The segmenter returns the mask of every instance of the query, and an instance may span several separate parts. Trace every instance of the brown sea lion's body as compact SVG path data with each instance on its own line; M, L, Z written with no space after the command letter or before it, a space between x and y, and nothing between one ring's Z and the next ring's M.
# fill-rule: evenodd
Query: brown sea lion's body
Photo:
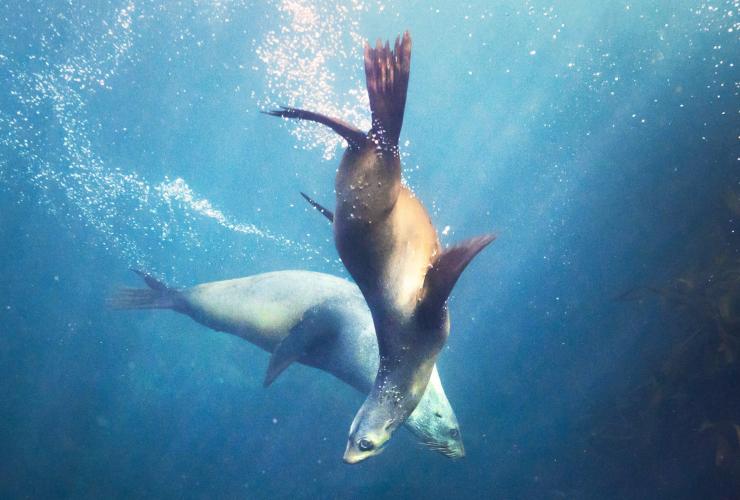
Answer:
M411 39L407 32L402 39L396 39L394 51L378 42L375 49L365 46L365 68L373 122L371 130L366 134L344 122L311 112L290 108L270 113L279 116L312 120L329 126L346 139L349 146L344 154L335 181L336 209L334 214L308 199L333 221L335 244L342 261L362 292L372 314L379 346L380 364L373 388L353 421L344 458L348 463L354 463L379 453L394 431L413 411L424 392L437 356L444 344L449 332L446 299L459 275L470 260L494 238L488 236L477 238L442 252L436 232L424 207L402 182L398 143L404 112L410 65Z

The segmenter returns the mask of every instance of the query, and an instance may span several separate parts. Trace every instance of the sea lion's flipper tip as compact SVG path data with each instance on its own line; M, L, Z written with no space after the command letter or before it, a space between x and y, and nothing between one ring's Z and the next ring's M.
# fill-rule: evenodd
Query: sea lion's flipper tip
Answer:
M269 387L276 378L295 361L300 358L303 354L298 343L290 340L290 334L277 347L270 357L269 363L263 383L263 387Z
M301 196L319 212L324 215L332 224L334 220L334 216L333 212L324 207L306 194L300 191Z
M149 275L145 272L139 269L132 267L128 269L129 270L142 278L144 278L148 276Z
M275 357L276 352L271 357L267 371L263 383L263 387L269 387L272 383L295 359L289 359L281 358L279 359Z
M439 255L427 273L425 280L426 295L421 307L432 314L442 309L459 277L466 267L478 253L495 239L494 234L487 234L466 240L456 245L446 249Z
M411 47L411 38L407 30L391 51L389 43L384 46L378 38L374 49L366 43L364 51L366 82L372 116L372 130L386 147L396 147L398 143L404 114L410 69Z
M130 270L142 278L145 282L152 290L163 291L168 291L169 287L162 282L156 279L149 274L145 272L135 268L130 268Z
M281 341L272 353L263 384L266 388L284 371L294 362L302 358L311 351L318 341L331 332L331 320L325 316L327 311L323 309L310 309L304 314L302 319L292 328L288 336Z

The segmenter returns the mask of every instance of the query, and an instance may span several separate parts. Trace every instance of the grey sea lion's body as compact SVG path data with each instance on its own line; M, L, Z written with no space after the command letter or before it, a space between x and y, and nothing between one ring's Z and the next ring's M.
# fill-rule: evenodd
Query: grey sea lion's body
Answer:
M377 341L370 313L359 289L348 281L326 274L304 271L279 271L230 280L207 283L180 290L170 289L149 277L145 277L150 290L123 290L111 300L113 307L132 309L151 308L167 308L186 314L198 322L212 329L238 336L273 354L265 383L270 384L293 360L326 371L364 394L371 392L379 363ZM435 366L427 389L419 405L406 422L408 428L428 446L450 457L463 457L464 452L456 418L443 389Z

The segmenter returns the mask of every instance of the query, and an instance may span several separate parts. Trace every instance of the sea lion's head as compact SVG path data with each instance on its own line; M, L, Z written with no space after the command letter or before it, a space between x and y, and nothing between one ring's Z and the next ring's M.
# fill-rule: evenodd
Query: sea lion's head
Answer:
M398 425L391 412L386 405L376 405L369 397L357 413L352 423L343 459L347 464L354 464L381 453L389 440L393 431Z
M458 421L443 389L436 367L432 372L426 391L415 410L406 420L408 427L420 440L423 445L452 459L457 459L465 457L465 451Z
M402 391L388 389L394 385L390 383L380 385L384 389L379 391L377 386L370 394L352 422L344 457L345 463L354 464L381 453L395 429L404 422L404 417L411 410L405 408L410 401L402 396ZM462 458L465 454L457 419L443 390L436 366L434 366L424 393L415 409L405 420L411 430L421 441L424 446L452 458Z
M431 450L442 454L451 459L459 459L465 457L465 451L460 430L456 422L452 422L448 419L440 412L435 412L433 418L428 418L421 422L422 426L412 429L423 445Z
M450 458L457 459L465 456L465 451L458 423L455 415L444 397L444 403L433 398L425 398L406 421L412 431L420 440L423 445ZM374 406L369 408L362 407L352 424L343 459L347 464L354 464L381 453L389 440L398 420L386 414L381 407Z

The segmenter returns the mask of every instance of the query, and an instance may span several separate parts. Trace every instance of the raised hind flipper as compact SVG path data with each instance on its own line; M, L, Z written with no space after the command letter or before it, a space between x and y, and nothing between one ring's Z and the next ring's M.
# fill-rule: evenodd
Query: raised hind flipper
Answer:
M391 50L388 42L383 46L381 40L377 40L375 48L371 48L369 44L365 43L364 56L366 82L372 116L372 127L370 135L376 138L384 149L397 150L398 143L404 115L410 70L411 48L411 39L409 33L405 32L403 37L396 37L394 49Z
M305 193L301 192L302 197L309 203L319 212L324 215L332 224L334 220L334 216L333 212L324 207L320 204L307 195Z
M114 294L106 300L107 305L114 309L121 309L125 310L136 309L171 309L179 311L182 305L182 298L179 291L164 284L145 272L135 269L130 269L143 279L148 287L147 289L121 288L116 290Z
M344 138L352 149L359 149L367 140L366 134L352 125L339 119L329 117L318 113L290 107L281 106L281 109L277 110L263 111L263 113L273 116L287 118L305 120L316 122L327 126Z

